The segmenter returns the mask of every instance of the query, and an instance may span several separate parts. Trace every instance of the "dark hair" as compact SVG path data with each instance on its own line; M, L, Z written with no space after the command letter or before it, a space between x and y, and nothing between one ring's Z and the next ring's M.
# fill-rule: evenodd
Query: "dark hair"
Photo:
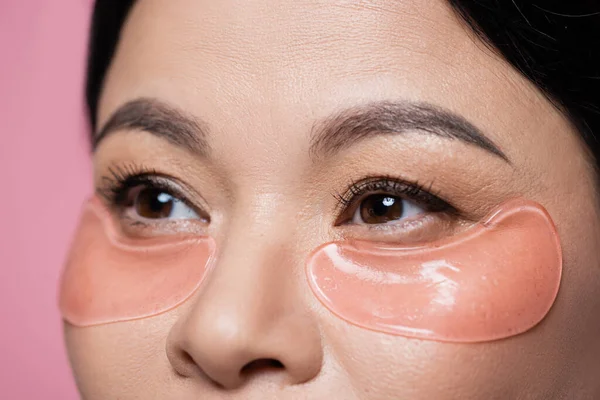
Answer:
M500 54L528 79L536 85L558 109L562 111L580 133L596 161L600 161L600 67L600 0L546 0L537 2L521 0L448 0L450 5L482 41ZM105 75L115 51L122 26L134 0L96 0L93 12L88 58L86 93L87 107L92 128L96 128L96 110Z

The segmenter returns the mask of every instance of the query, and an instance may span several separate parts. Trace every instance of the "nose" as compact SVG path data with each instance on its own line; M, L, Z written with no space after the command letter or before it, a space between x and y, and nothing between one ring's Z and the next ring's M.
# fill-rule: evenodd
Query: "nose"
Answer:
M269 244L264 235L256 235L257 239L230 239L219 252L213 268L196 297L190 311L179 320L172 329L167 340L167 355L173 367L180 375L192 379L208 379L223 389L237 389L250 379L266 379L285 385L294 385L306 382L314 378L321 370L322 354L320 336L316 323L302 300L302 275L290 260L289 254L281 244Z

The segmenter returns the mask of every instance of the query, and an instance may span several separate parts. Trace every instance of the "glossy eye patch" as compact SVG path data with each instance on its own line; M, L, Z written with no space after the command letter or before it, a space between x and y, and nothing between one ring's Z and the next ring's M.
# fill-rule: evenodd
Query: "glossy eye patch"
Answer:
M165 312L181 304L193 294L201 283L210 265L215 246L211 237L171 235L163 237L135 239L125 237L115 228L112 217L99 199L93 198L84 208L76 235L62 277L59 296L59 308L65 320L76 326L89 326L149 317Z
M544 318L554 303L561 281L562 257L558 235L550 216L539 204L527 200L517 199L503 204L481 222L451 238L418 247L355 241L328 243L317 249L308 259L306 270L311 290L327 309L348 322L367 329L401 336L451 342L480 342L506 338L529 330Z

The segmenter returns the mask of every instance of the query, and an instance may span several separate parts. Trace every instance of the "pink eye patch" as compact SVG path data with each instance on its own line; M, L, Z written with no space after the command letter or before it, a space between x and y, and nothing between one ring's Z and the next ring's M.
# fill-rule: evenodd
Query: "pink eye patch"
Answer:
M134 240L122 236L115 227L111 216L98 199L94 198L85 206L75 238L62 276L59 298L59 308L65 320L76 326L89 326L151 317L173 309L189 298L199 287L210 266L215 247L213 239L203 236L170 236L150 239Z
M482 221L466 231L447 239L418 247L355 241L329 243L319 247L309 258L305 269L311 289L324 306L337 316L355 325L374 331L415 338L464 343L497 340L522 333L534 327L545 317L555 301L561 280L562 258L559 240L555 227L549 215L539 204L519 198L503 204Z

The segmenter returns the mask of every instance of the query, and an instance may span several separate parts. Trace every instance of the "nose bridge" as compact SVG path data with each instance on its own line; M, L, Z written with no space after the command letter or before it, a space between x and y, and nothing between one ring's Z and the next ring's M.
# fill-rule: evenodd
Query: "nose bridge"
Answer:
M290 279L293 275L291 262L285 250L286 246L269 235L257 235L253 237L233 234L222 242L222 247L218 250L214 268L196 302L191 318L202 319L209 319L218 325L218 332L233 341L240 341L231 345L245 347L250 344L244 342L255 342L255 336L270 330L270 326L274 325L288 304L294 302Z
M208 279L206 287L200 295L199 303L204 297L205 303L221 304L221 320L227 310L241 318L236 319L238 325L246 325L246 335L251 334L254 329L264 332L279 320L278 316L291 308L296 308L300 299L296 298L298 281L294 278L299 267L299 261L294 253L294 229L287 221L290 216L285 208L285 202L274 199L278 195L270 194L259 196L245 207L240 207L234 213L237 217L230 222L219 243L214 272Z
M298 278L299 263L294 254L293 233L283 219L274 218L270 221L238 218L235 223L231 223L223 239L218 241L215 264L189 312L176 326L170 336L171 348L180 348L171 354L184 352L203 373L224 387L236 387L243 383L245 368L257 361L269 360L282 367L281 373L289 383L297 383L309 380L320 370L321 358L320 336L308 310L303 304Z

